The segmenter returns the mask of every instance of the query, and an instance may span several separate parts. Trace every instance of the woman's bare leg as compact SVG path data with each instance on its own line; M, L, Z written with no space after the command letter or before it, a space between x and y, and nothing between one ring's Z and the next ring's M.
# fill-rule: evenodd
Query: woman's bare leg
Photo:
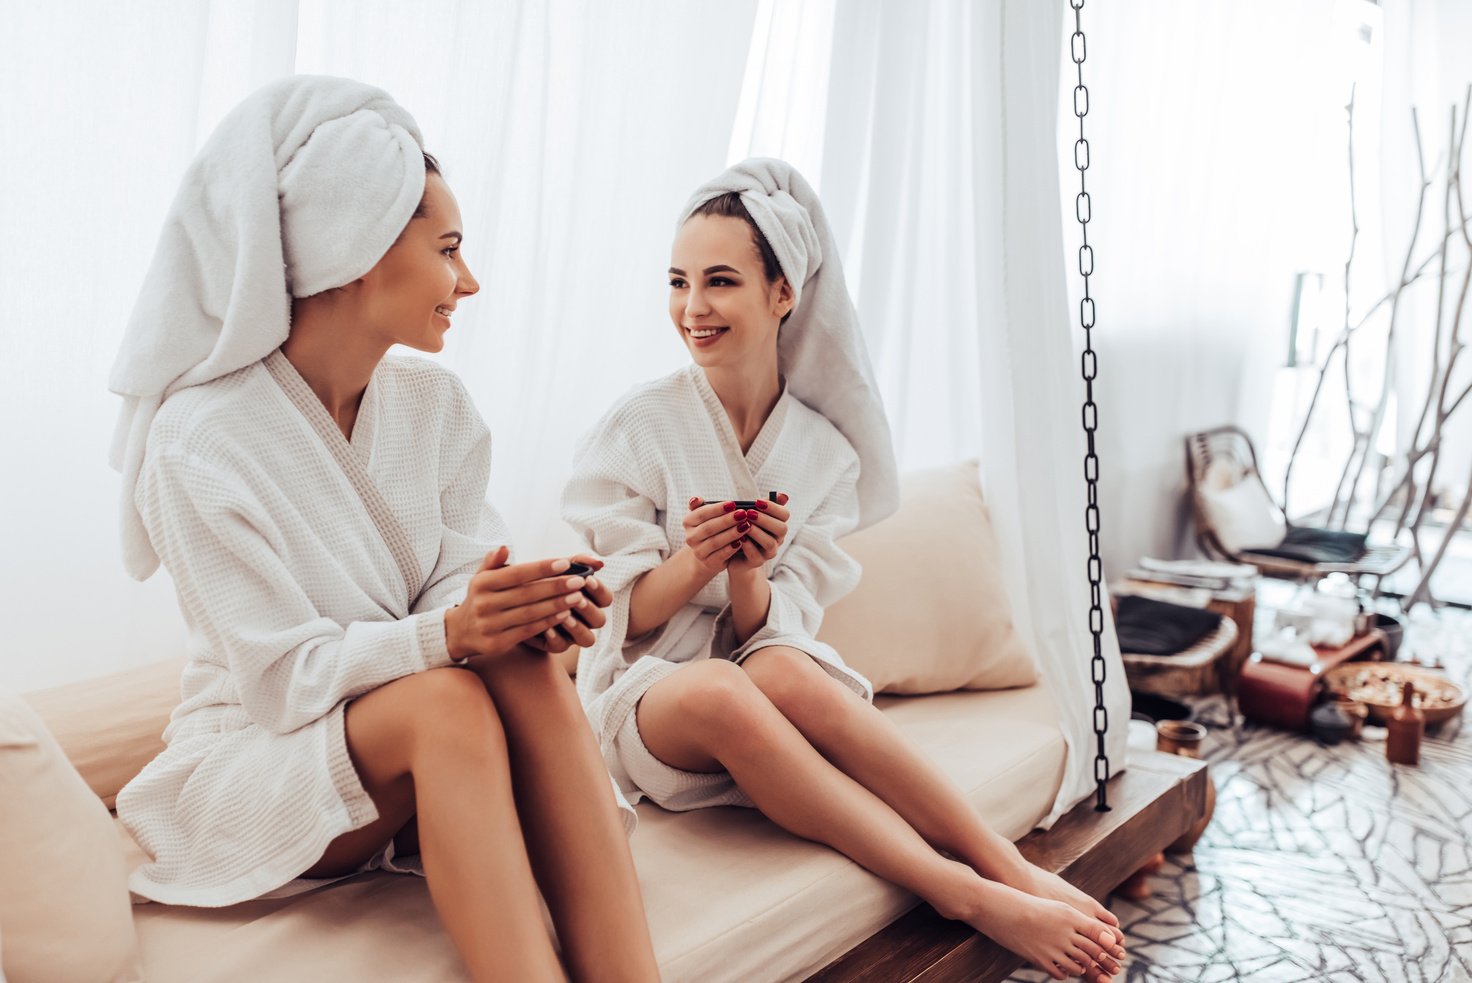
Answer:
M505 737L490 697L475 676L460 669L437 669L393 681L348 704L345 728L349 752L363 785L380 812L373 824L337 838L305 876L328 876L350 872L367 860L417 814L420 846L431 896L446 929L475 981L558 981L564 978L544 922L514 800Z
M1062 901L1114 928L1117 943L1123 942L1116 917L1099 902L1061 878L1029 863L1009 840L990 829L966 800L957 785L914 745L887 716L827 674L809 655L793 648L775 646L754 651L742 664L755 684L822 755L892 807L932 845L968 863L984 876L1035 895Z
M1088 979L1104 981L1116 967L1096 941L1105 926L1061 902L1037 898L983 877L965 864L940 856L897 812L820 755L737 666L719 659L690 664L649 688L636 709L640 734L652 754L674 767L692 771L727 770L763 813L793 834L830 845L878 875L919 895L947 917L963 920L1057 977L1089 973ZM1089 969L1096 962L1106 970Z
M506 733L517 805L533 867L554 920L570 975L577 980L620 981L656 981L659 976L634 865L605 763L571 681L556 659L542 653L512 654L474 666L497 707Z

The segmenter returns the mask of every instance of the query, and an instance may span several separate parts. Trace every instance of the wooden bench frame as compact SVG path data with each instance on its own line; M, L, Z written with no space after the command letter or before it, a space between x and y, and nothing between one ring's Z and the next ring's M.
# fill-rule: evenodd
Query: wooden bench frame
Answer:
M1132 757L1129 768L1108 782L1110 812L1096 813L1092 796L1063 816L1050 830L1033 832L1017 843L1025 857L1101 900L1149 859L1179 837L1204 814L1207 779L1205 762L1153 751ZM964 924L942 918L922 903L809 978L808 983L979 983L1003 981L1024 963L1022 959Z

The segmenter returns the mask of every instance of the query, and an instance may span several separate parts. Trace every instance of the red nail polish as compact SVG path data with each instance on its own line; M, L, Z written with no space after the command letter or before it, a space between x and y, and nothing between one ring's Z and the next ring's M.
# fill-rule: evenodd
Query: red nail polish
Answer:
M724 511L730 512L736 509L736 506L734 502L726 502L723 506Z
M765 511L768 507L767 501L762 500L758 500L755 504L758 509Z
M689 501L688 506L691 510L697 507L701 500L697 497L693 497Z
M747 532L750 528L750 524L746 522L741 522L737 524L737 530L743 533Z

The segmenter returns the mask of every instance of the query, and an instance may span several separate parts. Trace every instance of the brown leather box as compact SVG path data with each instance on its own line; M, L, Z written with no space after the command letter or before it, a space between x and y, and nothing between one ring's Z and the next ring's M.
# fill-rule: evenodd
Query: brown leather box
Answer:
M1310 711L1317 702L1324 687L1323 677L1329 669L1348 661L1378 661L1388 650L1386 635L1378 629L1373 629L1340 647L1314 647L1319 659L1310 667L1300 667L1269 661L1256 652L1244 665L1237 682L1238 708L1245 718L1292 730L1307 731Z

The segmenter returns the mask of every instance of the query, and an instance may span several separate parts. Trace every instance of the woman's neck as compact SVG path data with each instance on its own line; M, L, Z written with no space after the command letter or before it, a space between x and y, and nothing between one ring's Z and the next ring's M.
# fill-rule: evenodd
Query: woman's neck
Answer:
M362 397L376 367L388 349L357 329L359 323L329 294L293 301L291 331L281 350L324 406L346 437L350 438Z
M749 450L782 395L782 387L775 356L769 365L754 372L748 368L726 369L715 367L702 370L723 407L744 454Z

